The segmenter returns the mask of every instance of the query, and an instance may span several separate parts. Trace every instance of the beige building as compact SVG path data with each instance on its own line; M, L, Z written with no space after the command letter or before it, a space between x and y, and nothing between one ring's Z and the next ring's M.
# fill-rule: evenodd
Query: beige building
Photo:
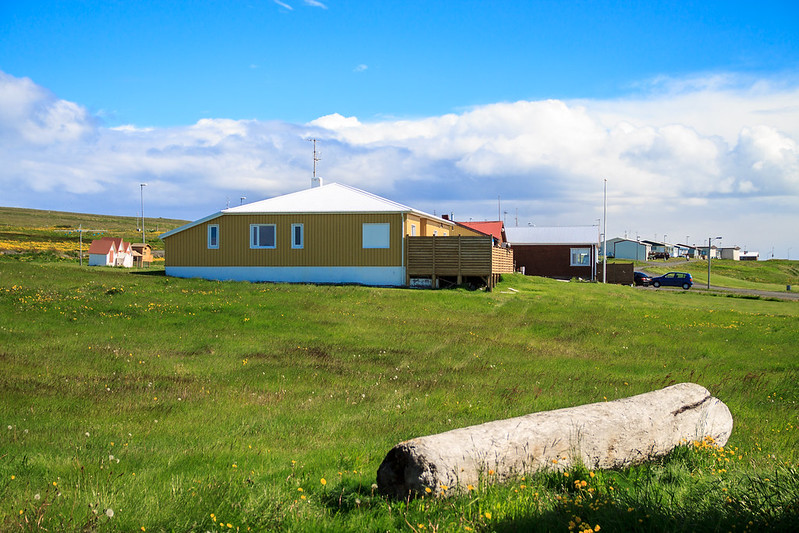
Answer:
M223 210L160 235L165 245L165 269L167 275L222 280L328 283L353 283L369 285L397 286L406 285L406 241L409 236L450 236L455 223L349 186L331 183L293 193Z

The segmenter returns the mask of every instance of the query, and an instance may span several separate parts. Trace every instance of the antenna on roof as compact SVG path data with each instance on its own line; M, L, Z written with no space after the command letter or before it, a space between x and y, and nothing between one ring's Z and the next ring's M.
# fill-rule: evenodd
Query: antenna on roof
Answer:
M313 143L314 148L313 155L313 174L311 184L311 188L322 186L322 179L316 175L317 162L322 159L318 155L316 146L317 140L316 138L306 139Z

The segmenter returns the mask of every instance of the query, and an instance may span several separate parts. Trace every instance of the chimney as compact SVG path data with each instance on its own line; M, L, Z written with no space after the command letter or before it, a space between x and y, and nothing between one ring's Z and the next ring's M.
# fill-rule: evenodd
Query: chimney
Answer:
M311 182L311 188L320 187L323 185L323 179L320 177L313 176Z
M442 214L442 218L445 220L449 220L450 218L448 214Z

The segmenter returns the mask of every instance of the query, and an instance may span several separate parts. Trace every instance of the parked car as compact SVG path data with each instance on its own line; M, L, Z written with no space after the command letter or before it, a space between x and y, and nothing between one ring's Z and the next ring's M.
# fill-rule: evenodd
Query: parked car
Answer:
M690 289L693 283L692 277L690 273L678 272L670 272L661 276L651 278L650 284L656 288L662 286L670 286L681 287L686 290Z
M637 286L648 286L651 281L651 277L641 272L636 271L634 274L634 284Z

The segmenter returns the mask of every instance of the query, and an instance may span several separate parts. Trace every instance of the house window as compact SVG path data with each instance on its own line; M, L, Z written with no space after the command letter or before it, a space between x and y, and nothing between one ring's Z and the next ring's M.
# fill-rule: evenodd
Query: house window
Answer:
M208 226L208 236L207 245L209 249L219 249L219 224L213 224Z
M415 224L412 224L411 227L411 236L416 236L417 232L416 234L417 229Z
M292 242L292 249L300 249L304 248L304 228L303 224L292 224L291 228Z
M571 248L571 253L570 266L590 266L590 248Z
M386 223L364 223L362 226L362 244L363 248L390 248L390 224Z
M252 224L250 227L250 248L257 249L272 249L276 248L276 226L273 224Z

